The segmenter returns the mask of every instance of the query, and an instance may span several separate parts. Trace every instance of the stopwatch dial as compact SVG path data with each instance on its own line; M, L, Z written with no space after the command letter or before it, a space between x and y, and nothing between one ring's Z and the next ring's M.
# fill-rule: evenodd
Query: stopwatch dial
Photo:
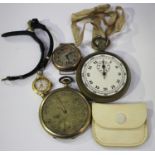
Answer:
M79 49L73 44L60 44L60 46L58 48L57 47L53 53L53 62L55 66L61 70L65 70L76 67L80 60L81 59L81 55Z
M109 54L98 54L93 56L85 62L82 68L81 75L82 73L82 80L87 89L94 94L101 96L111 96L117 93L122 90L125 86L127 81L127 72L126 68L121 60L114 56Z
M74 136L78 134L88 126L90 119L90 108L88 104L84 98L79 95L80 94L76 92L71 89L66 90L66 89L59 91L57 91L49 95L45 100L40 111L41 121L46 130L53 135L64 138L66 137L70 137Z
M110 66L109 62L108 62L104 60L103 61L99 61L97 64L97 68L103 75L103 72L107 72L106 73L110 70Z

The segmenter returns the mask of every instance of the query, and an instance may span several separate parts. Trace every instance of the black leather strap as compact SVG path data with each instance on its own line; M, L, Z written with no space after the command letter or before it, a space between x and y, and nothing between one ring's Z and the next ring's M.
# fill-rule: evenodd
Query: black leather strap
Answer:
M23 75L15 76L9 76L3 79L2 80L2 81L7 80L11 80L9 81L13 80L24 79L36 73L37 71L42 70L46 67L50 58L52 54L54 44L53 46L53 38L49 31L48 30L45 25L38 23L40 22L36 19L32 19L29 23L30 25L30 27L32 31L33 32L29 31L19 31L9 32L2 34L2 37L7 37L21 35L27 35L31 37L39 44L41 51L41 56L39 61L35 68L31 71ZM44 57L45 52L44 54L45 49L44 45L41 40L37 37L34 31L34 30L38 28L44 30L48 34L50 41L50 46L46 57L44 59Z
M44 57L44 51L45 49L43 44L41 40L36 36L34 32L26 31L15 31L13 32L9 32L2 34L2 37L7 37L21 35L27 35L31 37L39 44L41 51L41 56L39 61L35 68L31 71L25 74L16 76L7 76L6 78L2 79L2 81L7 80L11 80L9 81L13 80L24 79L34 74L41 68L41 64L43 63Z
M46 67L51 56L53 51L54 43L53 38L51 34L47 28L46 27L46 26L40 23L39 23L38 19L32 19L29 24L31 25L29 26L33 29L31 30L37 29L41 29L45 31L48 35L50 40L50 44L49 49L47 55L44 59L43 68L45 68Z

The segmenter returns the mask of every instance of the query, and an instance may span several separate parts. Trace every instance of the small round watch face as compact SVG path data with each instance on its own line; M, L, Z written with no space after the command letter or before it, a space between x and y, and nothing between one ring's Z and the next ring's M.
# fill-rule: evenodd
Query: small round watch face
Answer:
M44 79L38 79L35 84L36 89L39 91L46 91L48 88L48 81Z
M79 62L80 62L81 56L80 50L73 44L60 44L60 46L55 49L53 53L53 62L56 67L60 70L62 71L66 71L75 70Z
M78 92L73 89L69 88L61 88L54 91L45 98L40 108L40 119L43 126L46 131L56 137L65 138L67 138L75 136L82 132L88 127L90 120L90 118L91 114L89 105L84 97Z
M124 94L126 89L128 88L130 81L130 76L128 68L124 61L116 55L112 54L105 52L107 53L100 53L94 54L86 58L83 62L78 69L77 76L77 80L78 84L81 89L82 92L92 100L106 102L115 100L119 98Z
M44 95L45 94L51 89L52 85L50 81L46 78L42 76L37 78L36 78L33 83L32 86L34 91L37 91L35 92L39 94L39 95L43 94Z

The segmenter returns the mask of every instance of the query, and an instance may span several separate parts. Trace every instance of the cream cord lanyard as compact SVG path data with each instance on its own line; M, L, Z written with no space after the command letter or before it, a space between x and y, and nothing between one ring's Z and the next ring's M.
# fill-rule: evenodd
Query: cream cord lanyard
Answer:
M121 31L122 28L125 22L125 16L123 8L119 6L116 7L114 11L112 9L110 5L108 4L103 4L105 5L100 5L96 7L90 9L86 9L72 14L71 19L71 24L72 32L74 37L75 43L77 46L81 45L81 44L83 40L86 24L91 23L93 27L92 36L92 38L95 38L99 36L103 38L106 38L115 33ZM81 29L78 25L79 22L83 22L84 23L82 28ZM104 29L101 25L102 21L105 26L105 28Z

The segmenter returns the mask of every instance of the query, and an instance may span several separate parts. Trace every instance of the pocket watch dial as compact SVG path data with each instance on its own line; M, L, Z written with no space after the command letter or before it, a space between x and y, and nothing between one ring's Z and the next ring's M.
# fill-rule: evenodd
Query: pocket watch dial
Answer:
M125 62L119 57L117 55L106 52L99 52L90 55L85 58L84 59L80 64L77 71L77 82L80 89L83 93L86 96L91 99L98 102L110 102L115 100L121 97L125 92L129 86L130 82L130 73L128 68Z
M63 71L68 70L74 70L77 66L81 58L81 55L79 49L73 44L60 44L60 46L54 50L53 55L53 62L54 64L58 69Z
M46 130L47 131L54 136L63 138L67 137L71 137L76 135L85 130L88 125L89 125L90 117L90 109L89 105L83 96L82 96L76 91L70 88L69 89L63 88L58 90L57 90L49 95L44 101L41 107L40 112L40 118L43 126Z

